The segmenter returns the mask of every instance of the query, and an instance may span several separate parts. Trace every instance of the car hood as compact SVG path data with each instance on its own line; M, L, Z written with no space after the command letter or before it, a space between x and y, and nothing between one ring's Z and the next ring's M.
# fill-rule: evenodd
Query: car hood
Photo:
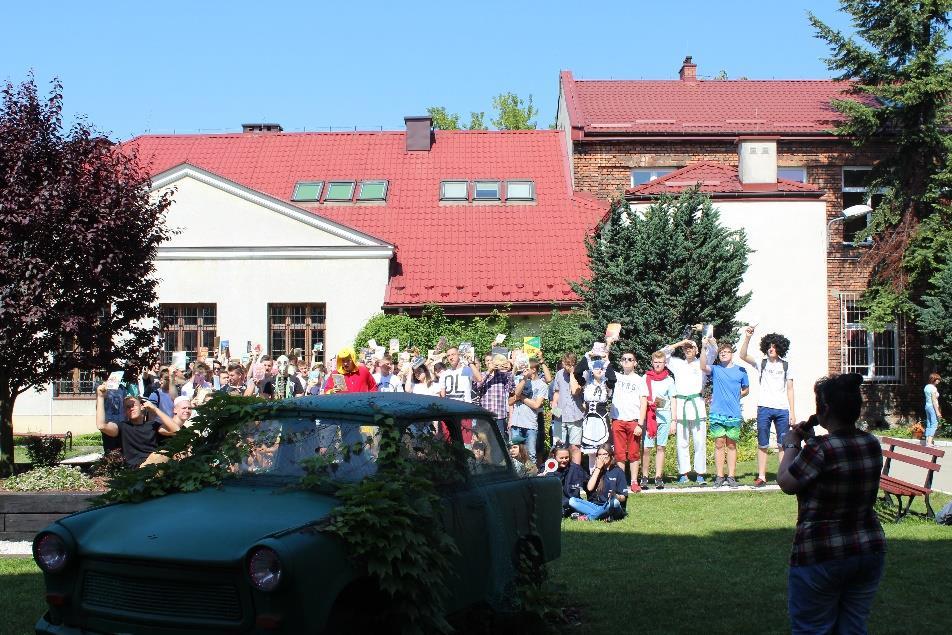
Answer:
M168 495L138 503L123 503L94 509L67 517L58 521L75 537L81 557L99 557L218 563L232 563L240 560L251 546L267 536L323 519L339 502L333 497L310 492L241 484L205 489L198 492Z

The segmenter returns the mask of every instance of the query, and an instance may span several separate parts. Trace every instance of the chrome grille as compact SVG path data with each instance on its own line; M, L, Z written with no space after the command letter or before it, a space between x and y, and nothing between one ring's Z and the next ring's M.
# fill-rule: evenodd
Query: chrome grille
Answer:
M241 602L238 590L233 584L206 584L185 580L150 579L112 574L96 571L87 571L84 578L82 594L82 607L94 611L133 614L154 617L174 618L178 621L185 622L193 621L240 622L242 617Z

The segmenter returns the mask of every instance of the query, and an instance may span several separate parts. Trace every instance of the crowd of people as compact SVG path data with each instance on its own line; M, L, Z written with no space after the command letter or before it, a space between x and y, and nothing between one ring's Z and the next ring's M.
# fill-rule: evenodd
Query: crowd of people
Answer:
M328 372L320 362L302 368L299 354L275 360L265 354L252 355L247 361L219 359L195 362L188 371L164 365L119 389L122 411L108 416L106 384L97 389L97 426L120 450L129 467L149 464L162 441L185 427L194 411L215 392L278 399L345 392L407 392L476 403L489 412L504 441L518 476L560 478L564 515L581 520L616 520L625 517L628 499L648 486L652 452L654 456L654 488L665 488L664 454L670 434L676 436L678 482L708 485L707 442L712 439L715 446L714 487L737 487L736 460L742 420L741 401L749 392L751 380L759 382L757 415L758 475L753 486L765 486L767 456L775 443L782 453L777 480L782 491L798 496L798 521L790 563L788 604L794 632L851 632L865 623L883 570L885 539L874 509L883 455L877 438L856 427L862 402L860 375L844 375L821 379L814 387L817 414L805 422L795 423L793 371L785 358L791 342L777 332L760 338L760 357L749 354L754 327L746 327L737 353L732 345L707 337L698 342L688 336L651 354L648 370L640 375L636 356L630 349L618 352L616 366L609 359L615 338L595 343L584 356L566 353L553 371L542 355L496 349L480 359L469 345L432 351L425 357L414 350L398 356L359 354L352 348L341 349ZM924 393L933 418L940 416L937 387L940 377L933 375ZM489 454L488 439L471 434L467 443L477 463ZM545 454L545 402L551 411L551 453ZM817 424L829 432L821 436L813 434Z

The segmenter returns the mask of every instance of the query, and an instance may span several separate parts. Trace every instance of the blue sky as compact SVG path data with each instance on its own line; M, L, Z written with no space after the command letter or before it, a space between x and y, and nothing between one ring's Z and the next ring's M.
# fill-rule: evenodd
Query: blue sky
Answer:
M571 69L577 78L675 78L684 55L693 55L700 76L712 76L724 69L730 77L769 78L822 78L830 75L821 59L829 51L814 37L806 17L808 7L833 26L849 28L836 0L708 0L600 2L529 2L485 0L467 3L170 1L151 3L90 0L86 2L16 2L4 7L4 36L0 41L0 80L18 83L32 69L43 89L54 75L63 80L68 120L81 113L116 140L143 133L236 131L247 121L276 121L290 131L334 127L401 129L404 115L424 113L427 106L442 105L467 117L470 110L485 110L489 122L493 94L509 91L532 97L540 110L539 127L546 127L555 117L559 69Z

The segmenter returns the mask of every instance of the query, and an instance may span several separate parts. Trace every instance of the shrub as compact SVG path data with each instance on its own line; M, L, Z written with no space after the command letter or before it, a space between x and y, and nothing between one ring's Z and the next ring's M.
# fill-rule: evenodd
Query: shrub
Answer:
M92 473L96 476L100 477L113 478L126 469L126 465L121 450L114 450L106 454L92 465Z
M63 457L65 445L62 439L55 437L42 435L44 436L32 436L28 438L25 444L26 451L31 464L35 467L47 467L57 465Z
M78 467L68 466L56 466L54 467L38 467L19 475L10 478L3 484L6 489L26 492L52 490L79 491L93 491L99 489L94 481L83 473Z

